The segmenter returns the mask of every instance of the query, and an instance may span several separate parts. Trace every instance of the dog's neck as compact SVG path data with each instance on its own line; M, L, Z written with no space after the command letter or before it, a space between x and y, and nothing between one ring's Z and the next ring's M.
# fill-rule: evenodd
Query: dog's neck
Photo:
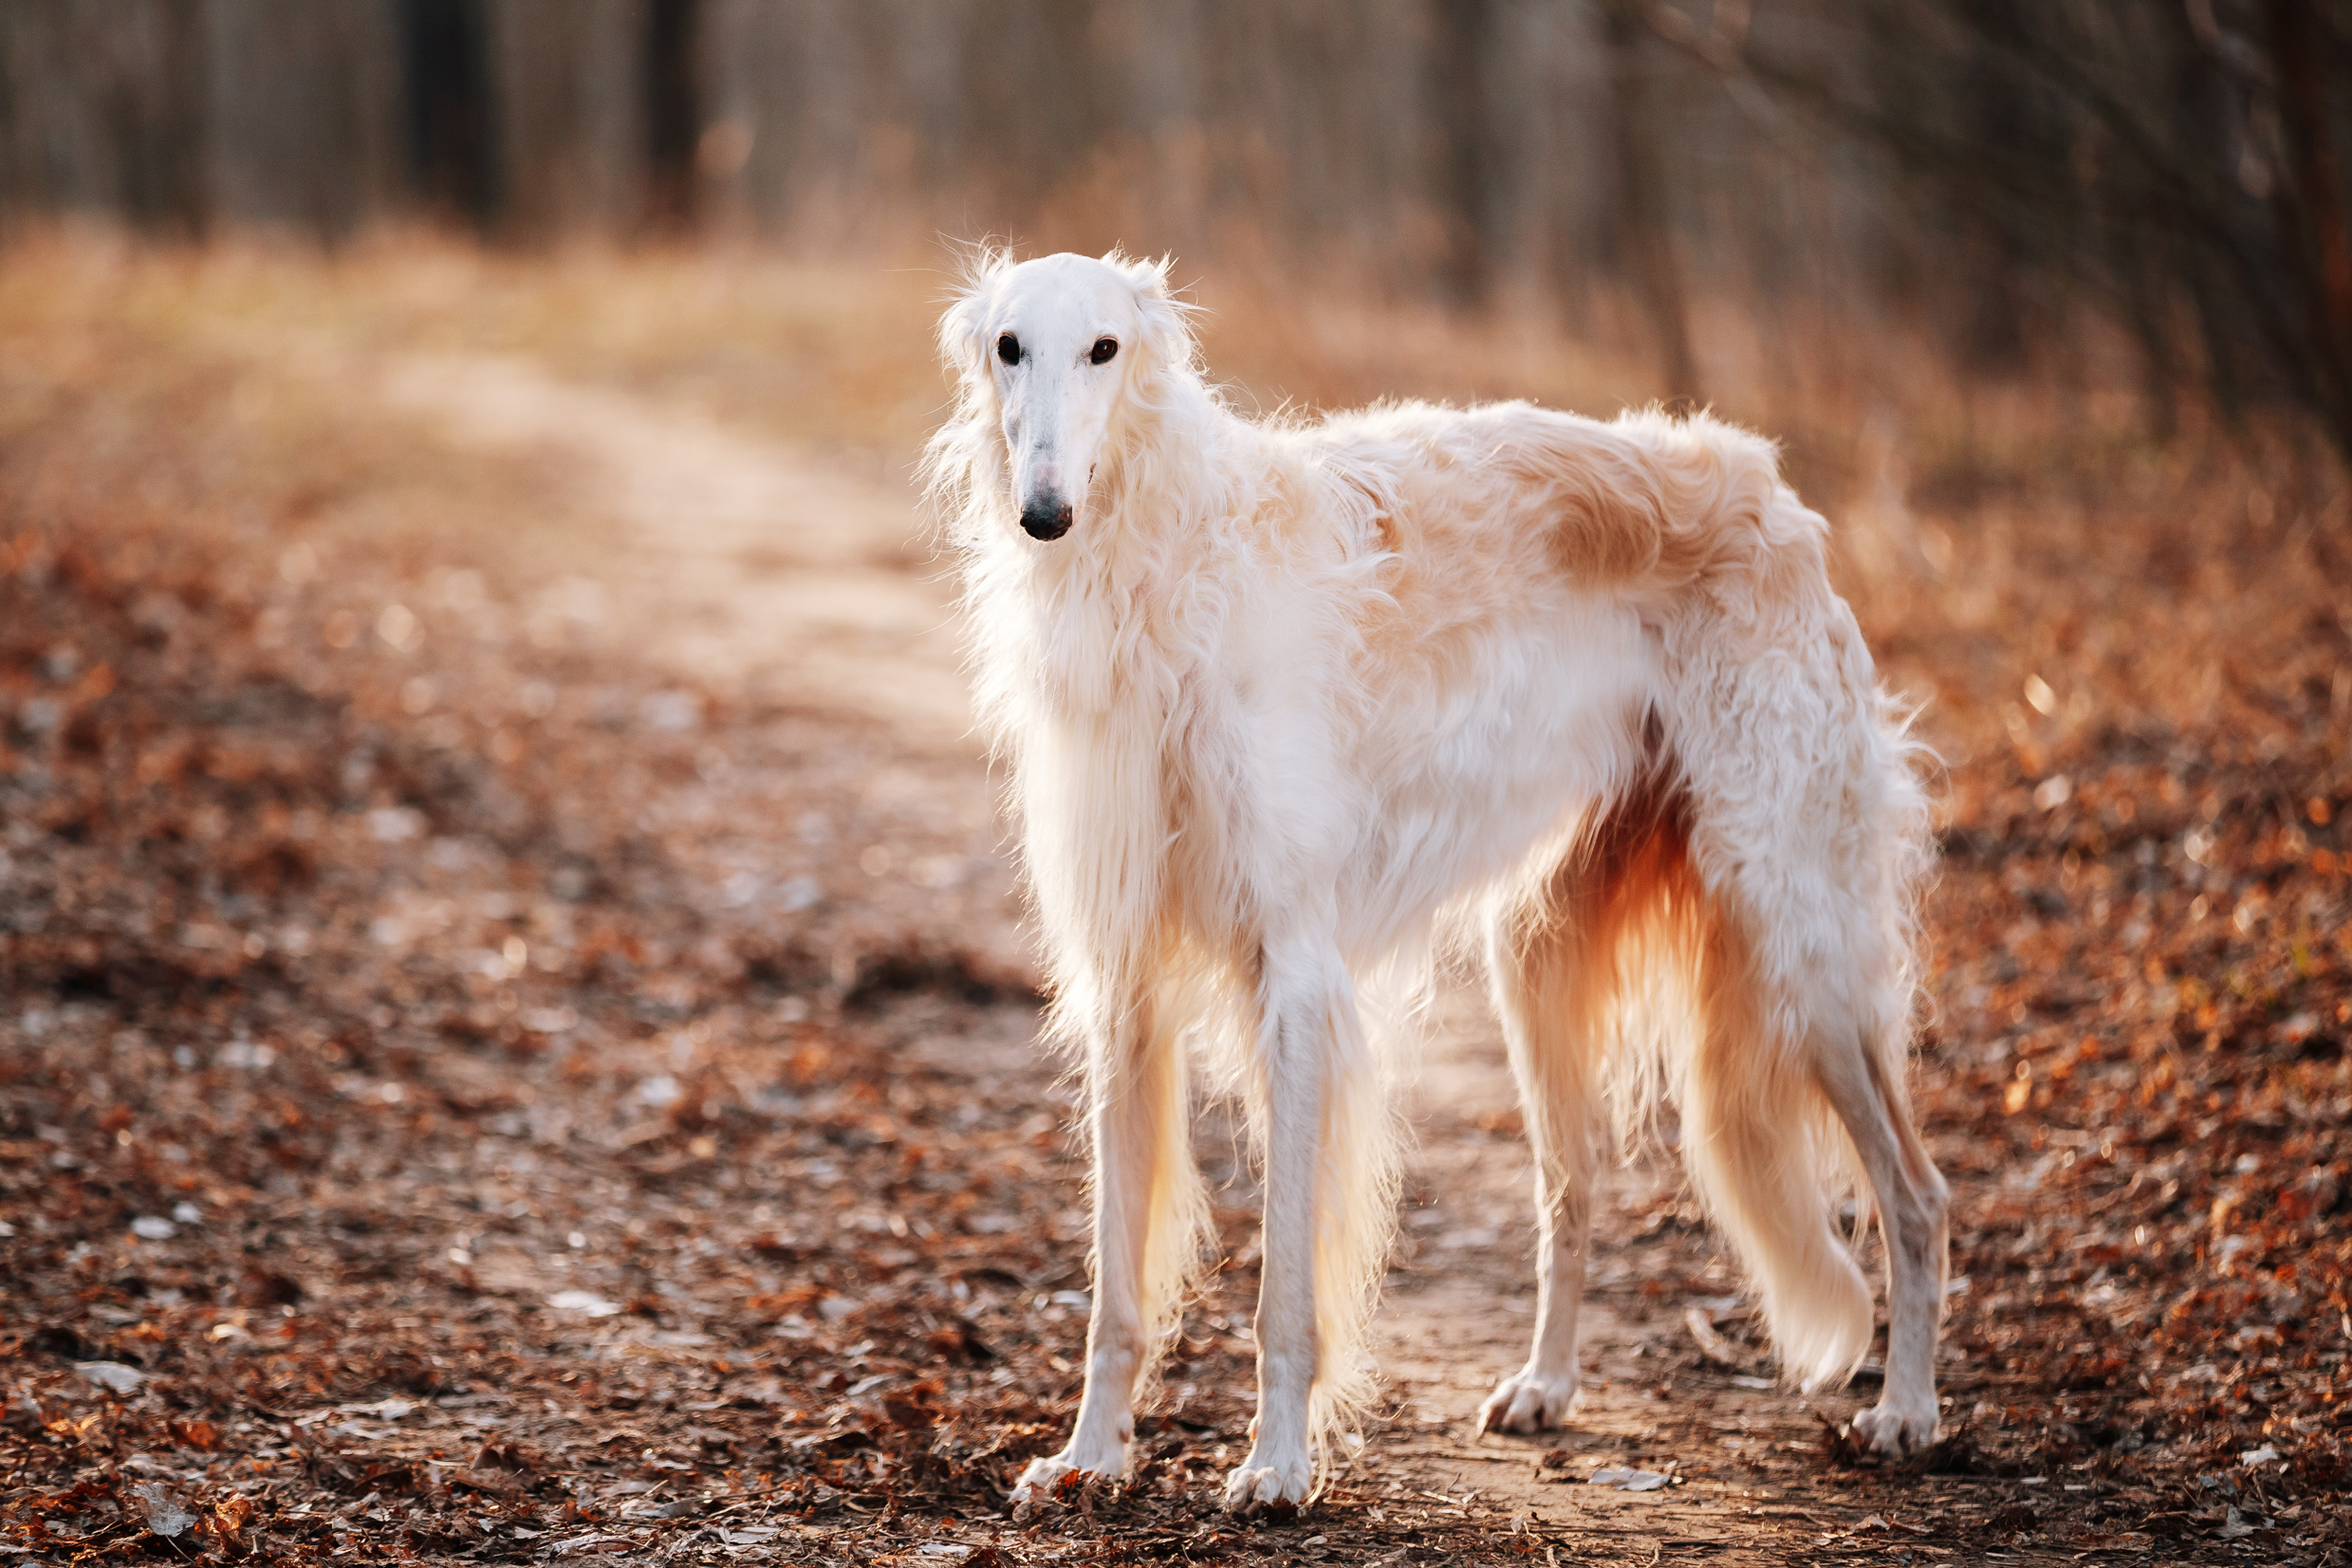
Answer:
M1115 544L1137 544L1164 570L1194 571L1200 554L1214 549L1233 528L1248 526L1261 505L1272 453L1255 428L1228 410L1209 388L1185 376L1157 405L1130 411L1126 427L1113 442L1102 475L1104 538Z

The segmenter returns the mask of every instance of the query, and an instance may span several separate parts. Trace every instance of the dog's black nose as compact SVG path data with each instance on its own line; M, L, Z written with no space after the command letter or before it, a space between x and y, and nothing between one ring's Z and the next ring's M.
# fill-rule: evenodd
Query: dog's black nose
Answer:
M1069 503L1048 495L1032 500L1023 509L1020 521L1025 531L1033 538L1042 541L1055 541L1066 533L1072 525L1073 511Z

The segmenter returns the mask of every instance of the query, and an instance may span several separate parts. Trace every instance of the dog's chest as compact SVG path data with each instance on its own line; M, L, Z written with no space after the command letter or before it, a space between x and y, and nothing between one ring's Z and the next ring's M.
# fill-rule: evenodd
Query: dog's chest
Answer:
M1232 702L1233 680L1219 671L1236 663L1229 616L1201 613L1200 597L1150 573L1095 570L1039 581L1002 608L999 625L1019 627L1019 636L996 637L986 652L1040 709L1070 718L1160 726L1183 722L1182 710L1208 702Z

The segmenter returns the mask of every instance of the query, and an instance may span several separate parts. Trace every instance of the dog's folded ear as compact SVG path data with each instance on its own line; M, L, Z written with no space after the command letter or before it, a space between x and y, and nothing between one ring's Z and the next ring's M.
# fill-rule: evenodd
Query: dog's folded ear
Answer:
M989 241L957 244L954 248L957 277L939 324L937 343L943 361L962 378L987 381L988 345L982 341L988 299L997 280L1016 264L1009 249Z
M1123 273L1139 291L1152 298L1168 299L1173 296L1167 279L1175 260L1172 254L1163 254L1157 258L1134 258L1115 249L1102 258L1105 264Z
M975 289L958 294L943 314L938 326L937 346L943 362L960 377L969 378L979 372L983 355L977 342L983 295Z
M1143 330L1141 341L1134 345L1137 373L1147 381L1160 369L1195 370L1198 349L1190 323L1198 307L1177 297L1168 278L1176 259L1170 253L1155 258L1136 258L1115 249L1101 259L1134 286Z

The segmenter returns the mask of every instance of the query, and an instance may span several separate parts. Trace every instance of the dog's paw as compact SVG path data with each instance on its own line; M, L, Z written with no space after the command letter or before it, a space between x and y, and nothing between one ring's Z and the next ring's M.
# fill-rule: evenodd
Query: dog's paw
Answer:
M1901 1403L1889 1399L1857 1413L1852 1424L1853 1435L1868 1451L1888 1458L1902 1458L1930 1447L1937 1439L1937 1412L1932 1399L1922 1404Z
M1009 1496L1016 1511L1023 1511L1061 1491L1065 1484L1083 1485L1086 1480L1115 1476L1122 1467L1123 1454L1088 1456L1079 1454L1074 1445L1061 1452L1033 1460L1024 1470ZM1069 1483L1073 1476L1082 1478L1078 1483Z
M1524 1370L1503 1380L1479 1409L1480 1430L1488 1431L1530 1433L1564 1425L1581 1400L1574 1373L1545 1376Z
M1267 1455L1255 1449L1228 1477L1223 1503L1229 1511L1247 1514L1271 1507L1302 1504L1308 1497L1312 1476L1311 1460L1304 1451L1294 1456Z

